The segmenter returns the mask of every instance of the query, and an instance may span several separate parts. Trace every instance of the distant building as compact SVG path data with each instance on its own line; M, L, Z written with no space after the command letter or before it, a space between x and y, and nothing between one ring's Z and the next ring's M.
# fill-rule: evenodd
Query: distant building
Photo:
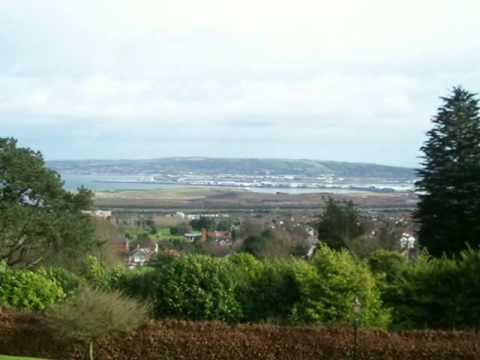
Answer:
M202 240L205 241L214 241L218 243L224 244L225 243L231 242L232 238L231 237L231 232L227 231L208 231L208 229L203 229L202 232Z
M400 245L403 250L409 250L415 248L416 242L416 238L410 234L408 233L403 233L401 238L400 239Z
M151 239L147 239L137 245L137 248L129 252L128 257L127 264L129 268L134 268L138 266L142 266L149 262L153 257L154 255L158 254L159 249L157 243Z
M95 210L93 211L89 210L84 210L86 211L82 211L82 213L86 214L100 218L107 220L111 220L112 216L112 211L100 210Z
M130 253L128 259L128 265L131 269L132 268L145 265L150 260L152 256L152 252L151 251L147 249L137 248Z
M408 233L403 233L401 238L400 241L400 245L402 250L402 254L407 257L410 258L415 258L417 255L417 245L416 247L417 240L414 236Z
M198 241L202 239L202 233L185 233L184 236L184 240L188 242L193 242Z

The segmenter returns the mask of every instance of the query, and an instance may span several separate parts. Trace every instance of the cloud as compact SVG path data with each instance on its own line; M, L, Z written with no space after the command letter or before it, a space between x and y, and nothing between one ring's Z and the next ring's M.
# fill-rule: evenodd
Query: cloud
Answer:
M43 145L48 156L59 158L60 147L50 147L45 139L54 134L77 140L74 151L67 151L73 157L92 156L91 144L108 144L105 150L93 152L102 157L115 157L124 152L117 150L129 142L120 139L129 138L133 157L166 150L151 139L167 142L171 153L195 154L200 141L204 155L242 155L255 156L294 155L299 157L356 159L359 153L368 161L416 163L417 150L441 96L453 85L462 84L474 90L480 80L480 39L476 34L479 1L462 0L461 4L439 0L389 2L378 0L300 1L246 0L241 2L177 0L126 0L82 1L22 0L0 2L0 132L17 135L29 143ZM315 143L328 144L328 150L314 147ZM249 150L240 145L246 142L250 143Z

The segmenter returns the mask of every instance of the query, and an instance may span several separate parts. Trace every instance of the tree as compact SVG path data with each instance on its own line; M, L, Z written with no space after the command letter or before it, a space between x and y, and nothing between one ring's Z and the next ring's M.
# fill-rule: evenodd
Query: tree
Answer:
M0 138L0 260L4 261L11 266L32 266L40 263L57 259L67 262L73 259L78 259L78 254L87 251L97 245L95 238L95 226L90 216L81 211L91 208L93 204L93 192L81 187L76 193L65 191L59 174L45 166L41 153L30 149L17 147L17 140L10 138Z
M198 230L208 229L209 230L214 230L215 225L215 221L208 217L202 216L198 219L193 219L190 224L191 225L193 229Z
M444 253L452 256L467 248L467 243L474 247L480 245L480 224L478 217L480 213L480 121L478 100L475 95L460 87L455 87L449 97L442 98L444 103L439 109L433 120L434 127L427 133L428 139L420 150L424 153L422 167L418 172L420 179L416 184L417 191L420 192L420 199L416 213L416 218L420 226L418 234L420 245L427 248L431 255L440 256Z
M318 239L327 244L330 248L338 250L345 248L349 248L349 242L352 240L365 234L365 229L358 212L355 208L352 202L342 203L338 203L330 197L327 202L326 207L320 218L320 221L318 225Z
M292 256L304 256L308 250L308 245L305 240L305 238L297 238L296 234L289 231L279 231L268 229L259 234L252 236L250 236L244 240L240 250L261 259L286 258Z

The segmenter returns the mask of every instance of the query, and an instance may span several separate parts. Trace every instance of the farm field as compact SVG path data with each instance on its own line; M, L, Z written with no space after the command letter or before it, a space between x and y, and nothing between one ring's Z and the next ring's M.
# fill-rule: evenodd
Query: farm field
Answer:
M100 208L154 209L224 209L229 210L252 209L317 209L324 203L326 198L332 197L338 200L351 200L359 206L367 208L412 208L417 200L416 195L408 192L388 193L371 193L337 194L322 193L290 194L280 192L274 193L260 193L241 190L194 188L186 188L182 189L172 189L99 192L95 193L95 205Z

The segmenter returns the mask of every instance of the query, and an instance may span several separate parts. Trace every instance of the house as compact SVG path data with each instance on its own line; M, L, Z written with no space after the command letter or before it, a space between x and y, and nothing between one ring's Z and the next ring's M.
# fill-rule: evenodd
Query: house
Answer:
M128 255L127 264L129 268L134 268L138 266L142 266L149 262L153 257L154 255L158 254L159 249L158 244L154 241L150 239L146 239L137 245L136 249L132 250Z
M202 239L202 233L197 233L193 232L195 233L185 233L184 236L184 240L187 242L194 242Z
M401 239L400 238L401 253L405 256L409 258L415 258L417 255L417 245L416 247L417 240L414 236L409 233L405 232L404 234L403 232Z
M138 248L130 252L130 253L128 257L128 266L129 268L133 268L138 266L142 266L149 262L153 254L152 253L149 249Z
M112 218L112 211L100 210L93 210L95 211L87 210L83 210L82 213L90 215L95 217L100 218L107 220L111 220Z
M202 241L214 241L218 243L223 244L230 242L231 242L231 233L228 231L208 231L208 229L203 229L202 232Z

